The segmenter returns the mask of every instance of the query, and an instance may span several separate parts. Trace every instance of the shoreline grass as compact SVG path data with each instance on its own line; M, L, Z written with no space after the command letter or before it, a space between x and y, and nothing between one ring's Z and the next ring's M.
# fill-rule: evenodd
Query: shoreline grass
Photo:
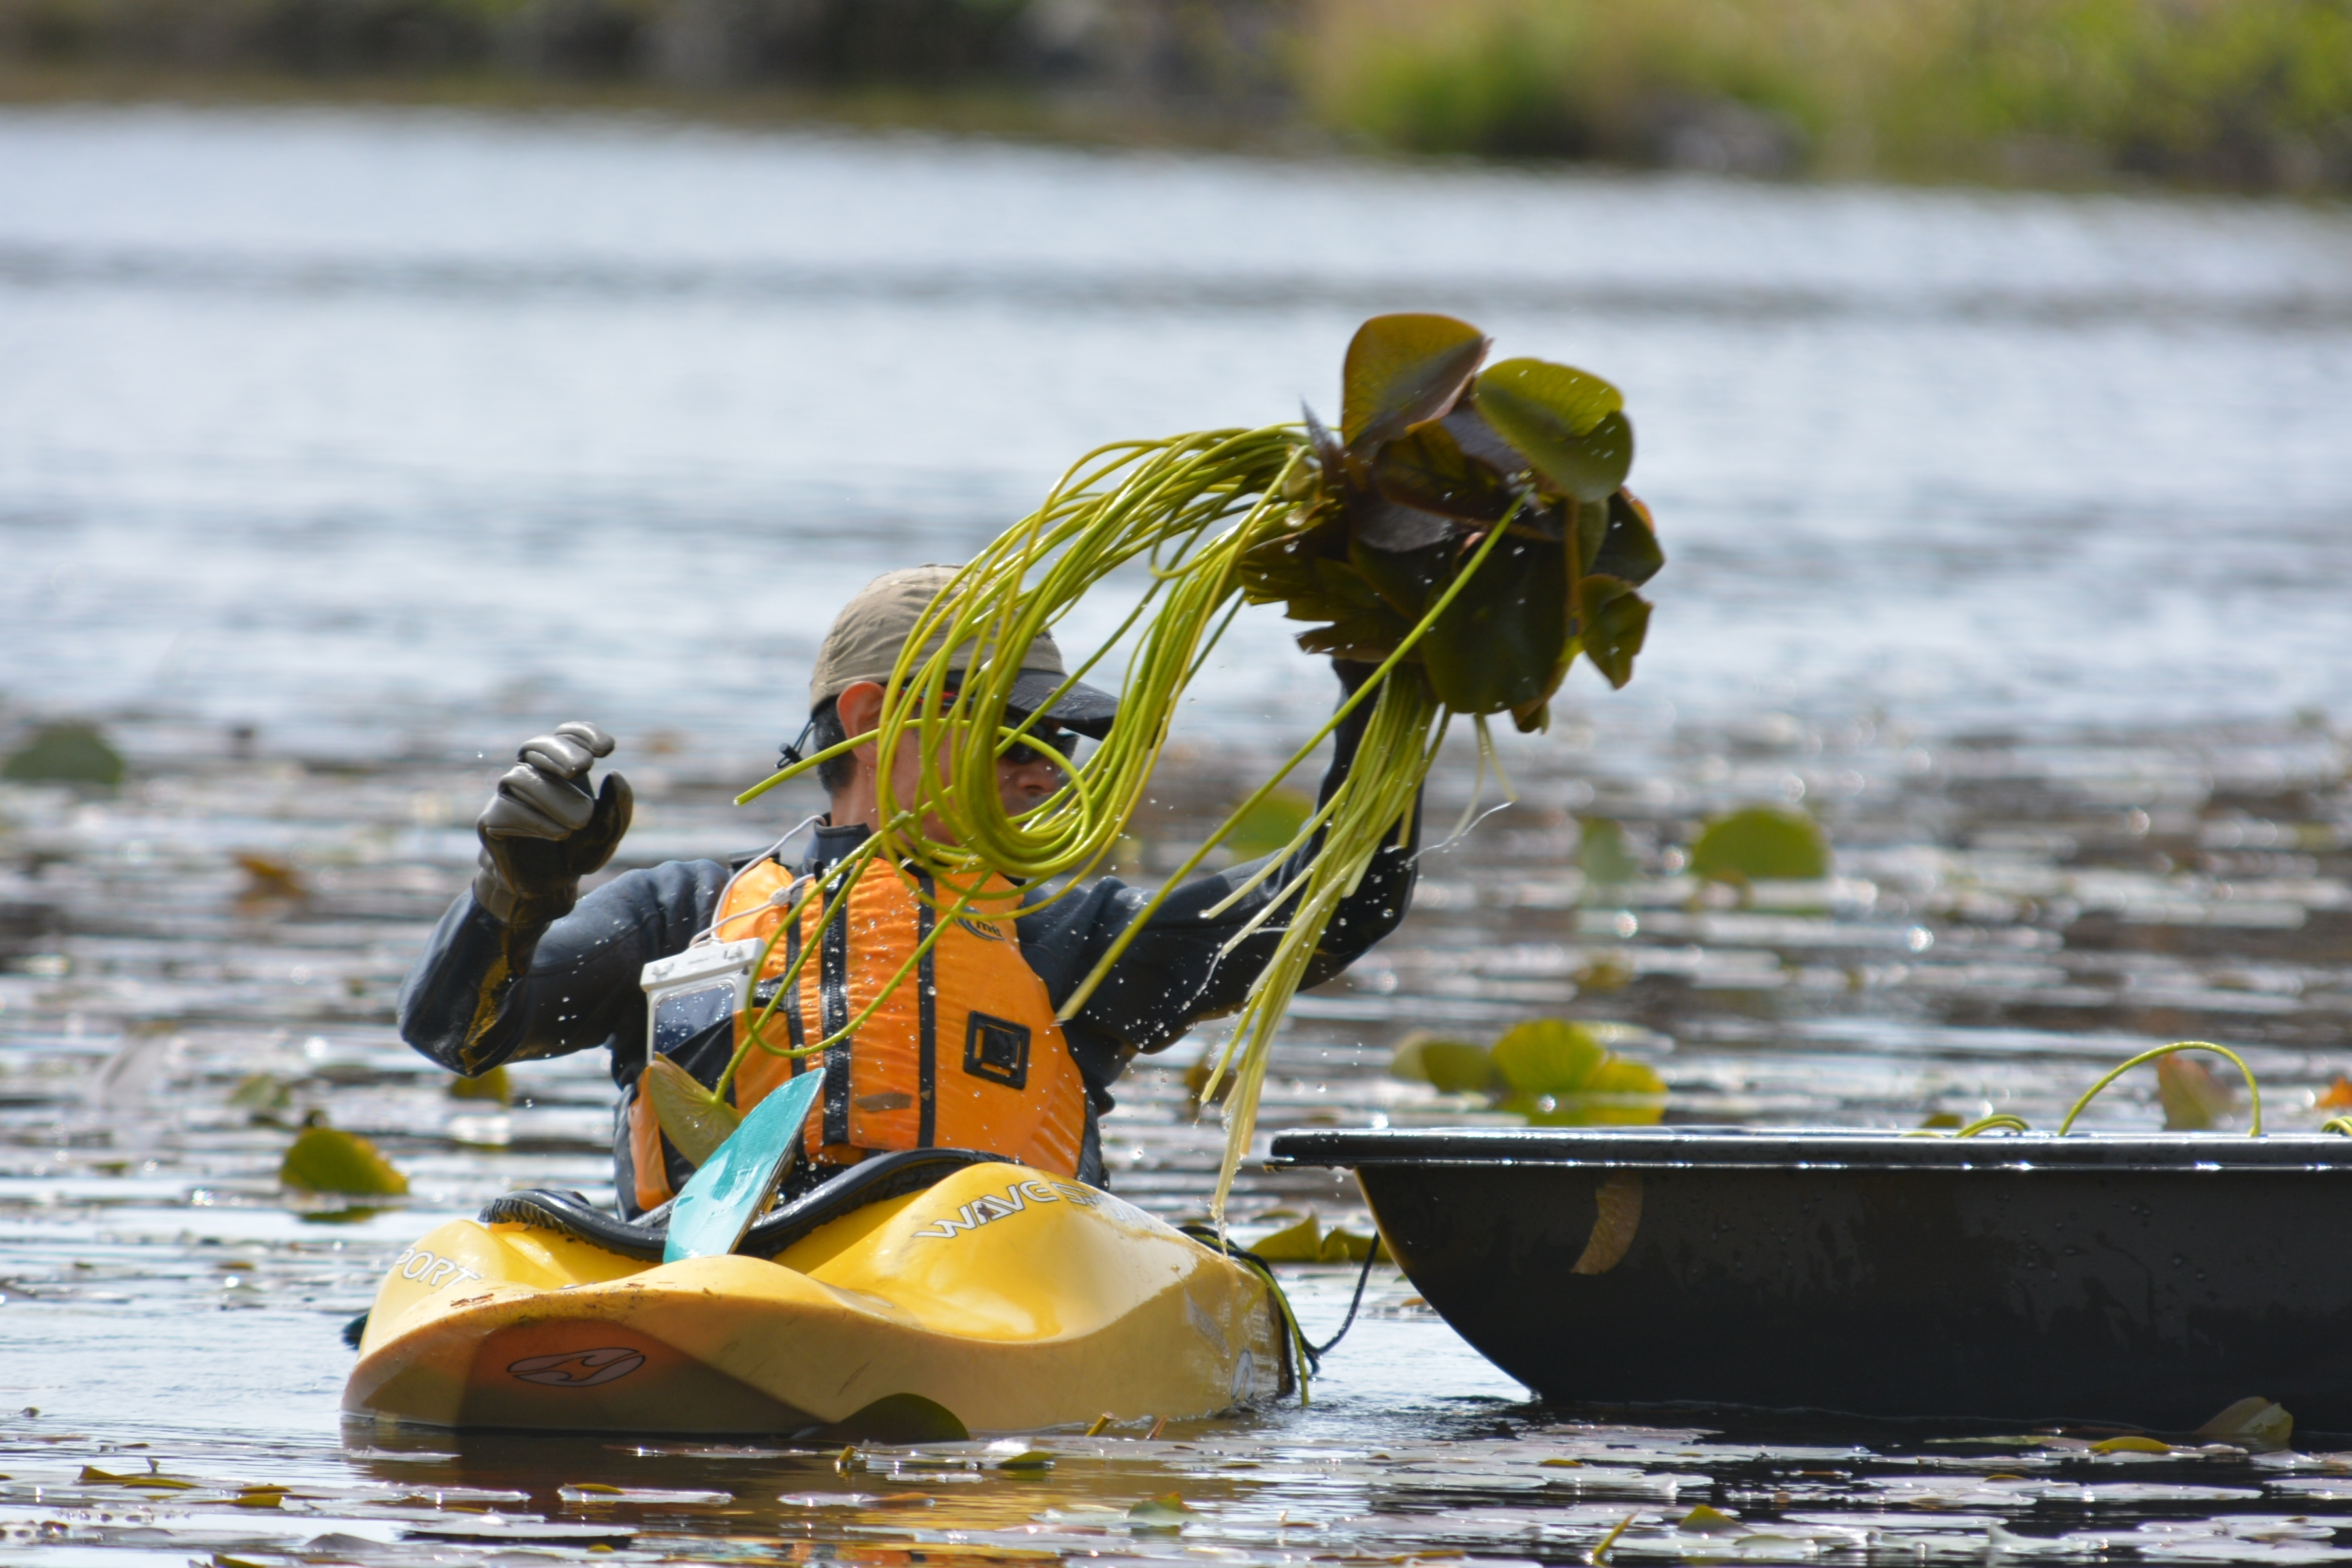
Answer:
M1072 8L1041 0L886 0L896 32L872 20L877 0L0 0L0 101L352 102L664 114L699 121L915 130L1085 144L1601 163L1752 175L2089 188L2151 184L2310 194L2352 192L2352 0L1096 0L1094 31L1055 32ZM932 13L961 18L937 37L916 26ZM845 30L808 22L835 12L864 18Z

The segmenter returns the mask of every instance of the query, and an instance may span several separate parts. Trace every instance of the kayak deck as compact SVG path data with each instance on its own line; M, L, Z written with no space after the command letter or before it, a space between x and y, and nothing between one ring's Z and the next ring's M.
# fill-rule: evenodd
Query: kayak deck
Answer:
M909 1394L940 1405L971 1430L1027 1430L1110 1415L1199 1415L1279 1395L1292 1382L1286 1338L1266 1283L1255 1273L1105 1192L1006 1163L957 1169L927 1190L871 1204L823 1226L771 1259L736 1255L654 1264L529 1224L454 1221L429 1233L396 1259L382 1288L343 1398L344 1409L444 1426L791 1435L845 1422L880 1401Z

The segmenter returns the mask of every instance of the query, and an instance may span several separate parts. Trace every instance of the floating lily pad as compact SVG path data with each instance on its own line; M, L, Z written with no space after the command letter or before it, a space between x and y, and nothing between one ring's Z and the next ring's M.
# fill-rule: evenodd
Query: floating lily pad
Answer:
M2232 1403L2198 1429L2196 1436L2208 1441L2230 1443L2257 1453L2284 1451L2291 1445L2294 1420L2287 1410L2265 1397L2251 1396Z
M503 1105L511 1103L512 1095L510 1081L506 1068L502 1065L474 1077L453 1076L448 1084L447 1092L450 1098L462 1100L488 1100Z
M78 1479L85 1483L111 1485L133 1489L178 1491L198 1489L204 1483L155 1472L112 1473L92 1465L84 1465Z
M121 784L126 771L124 760L92 725L61 722L41 727L0 766L0 776L18 783L65 783L112 787Z
M1631 882L1638 877L1641 868L1626 846L1624 832L1616 821L1602 816L1580 819L1577 857L1578 868L1589 883L1602 886L1616 886Z
M1646 1065L1616 1057L1583 1025L1547 1018L1525 1023L1504 1034L1493 1049L1494 1063L1508 1089L1501 1107L1526 1115L1534 1125L1654 1124L1662 1119L1668 1093L1663 1080Z
M313 1192L370 1195L400 1195L409 1192L409 1182L367 1139L319 1123L302 1128L282 1159L278 1180L287 1187Z
M2201 1131L2212 1128L2228 1110L2233 1099L2229 1084L2218 1079L2204 1064L2182 1053L2160 1058L2156 1065L2158 1098L2164 1110L2164 1127L2168 1131Z
M1248 1248L1266 1262L1314 1262L1321 1260L1321 1234L1318 1218L1310 1213L1306 1218L1260 1239Z
M1268 793L1236 818L1223 843L1238 859L1255 859L1283 849L1317 809L1313 797L1298 790L1278 788Z
M1406 1080L1429 1082L1444 1093L1483 1093L1497 1088L1499 1082L1488 1047L1418 1030L1399 1043L1389 1068L1391 1076Z
M826 1440L882 1443L891 1445L968 1440L970 1434L963 1423L948 1408L924 1396L909 1393L898 1393L877 1399L840 1422L824 1429Z
M1133 1530L1180 1531L1197 1513L1176 1493L1171 1492L1137 1503L1129 1510L1127 1516Z
M1761 880L1811 880L1829 875L1830 846L1820 826L1806 813L1779 806L1755 806L1739 809L1709 821L1692 847L1688 861L1690 872L1703 879L1743 885Z

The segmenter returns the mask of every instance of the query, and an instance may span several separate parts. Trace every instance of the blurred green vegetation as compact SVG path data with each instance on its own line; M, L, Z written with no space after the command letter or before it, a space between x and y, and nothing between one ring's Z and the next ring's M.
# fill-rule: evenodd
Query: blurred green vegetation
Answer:
M1586 159L1759 174L1862 175L2075 184L2134 175L2245 188L2352 190L2352 0L0 0L0 96L151 90L205 80L432 96L544 99L551 83L594 100L624 93L694 112L729 114L755 100L808 112L1107 135L1297 142L1301 132L1372 150L1514 158Z
M2130 173L2228 184L2302 188L2352 186L2352 4L2345 0L1423 0L1415 5L1361 0L1330 9L1312 55L1310 89L1318 117L1382 145L1429 152L1609 158L1734 170L2063 180Z

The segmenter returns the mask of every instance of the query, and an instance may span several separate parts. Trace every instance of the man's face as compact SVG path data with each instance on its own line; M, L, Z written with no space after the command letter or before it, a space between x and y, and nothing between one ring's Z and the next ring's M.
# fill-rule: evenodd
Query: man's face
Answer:
M996 760L995 775L999 798L1007 815L1017 816L1037 807L1063 785L1066 763L1056 747L1042 744L1019 747ZM911 732L902 735L891 763L890 792L894 801L902 806L917 798L920 783L919 736ZM860 683L841 693L839 703L845 728L852 734L873 729L878 721L883 690L877 683ZM926 816L921 830L925 837L942 843L952 840L949 826L934 814ZM941 745L934 761L934 773L941 784L946 784L951 745ZM1076 739L1051 723L1041 721L1032 731L1053 735L1074 748ZM858 753L871 764L872 748L866 747Z

